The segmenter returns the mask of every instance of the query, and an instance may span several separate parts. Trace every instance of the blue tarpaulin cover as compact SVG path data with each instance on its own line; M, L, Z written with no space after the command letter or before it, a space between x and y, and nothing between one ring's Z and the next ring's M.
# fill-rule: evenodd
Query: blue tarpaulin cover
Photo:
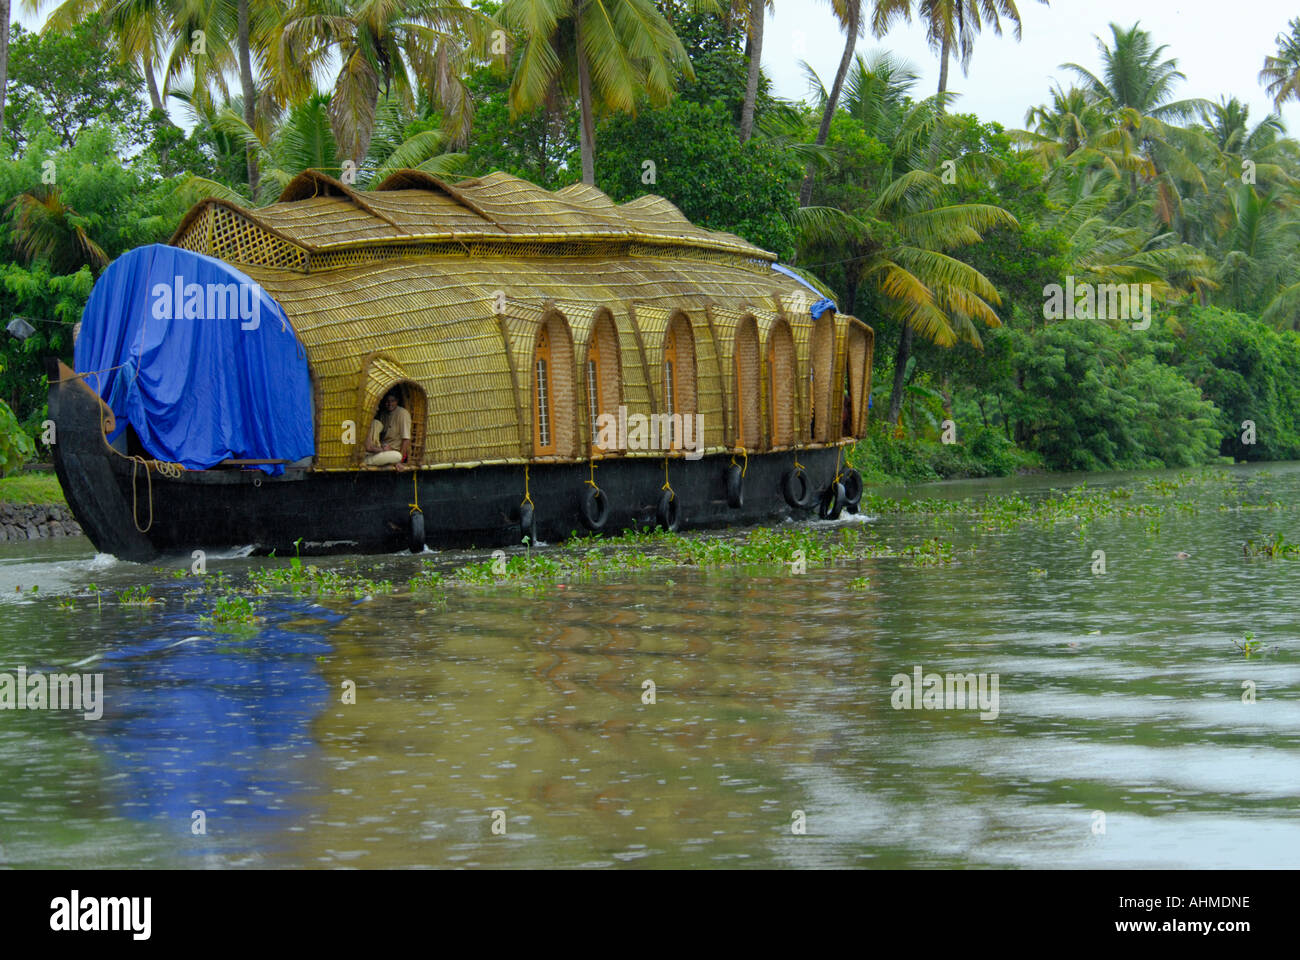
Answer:
M118 423L110 442L130 424L151 457L202 470L227 459L277 459L291 462L314 455L312 396L306 356L281 307L261 286L226 262L175 247L156 244L134 249L115 260L98 279L84 311L74 359L76 372L99 371L86 379L113 411ZM267 473L280 474L284 467L265 464Z
M818 294L819 299L810 306L810 315L815 320L820 319L821 315L828 310L839 312L833 300L821 296L821 292L815 287L793 270L782 265L771 263L771 268L795 280L800 284Z

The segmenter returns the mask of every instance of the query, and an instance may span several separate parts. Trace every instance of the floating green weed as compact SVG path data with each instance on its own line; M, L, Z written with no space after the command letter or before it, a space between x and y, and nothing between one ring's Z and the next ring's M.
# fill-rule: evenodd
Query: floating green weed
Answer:
M119 603L126 605L149 605L160 603L158 599L151 596L151 587L147 584L140 584L116 593Z
M1248 557L1265 557L1269 558L1294 556L1300 553L1300 545L1286 540L1284 536L1279 531L1271 539L1267 539L1257 542L1249 539L1243 547L1243 554Z
M1244 635L1242 643L1233 640L1234 645L1243 653L1244 657L1248 659L1254 654L1262 648L1264 642L1255 640L1253 632L1248 632Z
M259 623L262 618L257 615L257 606L249 599L239 595L224 596L217 600L211 613L200 617L201 621L225 627L236 626L250 626Z

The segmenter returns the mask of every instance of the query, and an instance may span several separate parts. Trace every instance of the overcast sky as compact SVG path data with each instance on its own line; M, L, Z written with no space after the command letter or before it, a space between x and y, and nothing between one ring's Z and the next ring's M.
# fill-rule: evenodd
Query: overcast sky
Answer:
M1178 97L1216 99L1228 93L1249 104L1252 120L1258 122L1271 107L1257 78L1264 56L1276 50L1274 39L1300 11L1295 0L1239 0L1234 5L1206 0L1052 0L1050 7L1033 0L1018 0L1023 26L1020 43L1007 30L1001 38L986 30L977 40L968 76L963 76L957 64L950 66L949 89L961 95L953 108L1014 128L1022 127L1027 108L1047 101L1054 78L1067 87L1071 76L1058 65L1071 60L1099 73L1099 58L1094 35L1110 38L1109 22L1127 27L1139 20L1189 79L1179 87ZM806 59L830 87L845 41L832 14L829 0L775 0L775 14L767 19L762 64L781 98L802 99L808 88L798 62ZM923 29L916 23L897 25L882 41L869 36L858 39L858 51L885 48L909 60L922 73L917 95L927 95L937 89L938 59L927 47ZM1289 103L1282 113L1291 134L1300 136L1300 104ZM52 3L36 16L17 11L15 19L30 27L39 27ZM173 103L173 118L182 120Z
M1000 38L986 29L977 40L967 77L956 64L950 65L949 89L962 95L952 108L1015 128L1023 127L1027 107L1047 102L1054 78L1067 87L1073 74L1059 69L1060 63L1075 62L1100 75L1100 60L1094 34L1109 40L1111 21L1127 28L1137 20L1178 64L1188 80L1178 87L1178 98L1235 96L1249 105L1252 123L1262 119L1271 107L1257 76L1265 55L1276 52L1275 36L1287 30L1287 19L1300 15L1300 5L1293 0L1242 0L1227 4L1205 0L1052 0L1049 7L1032 0L1017 0L1022 19L1022 39L1018 43L1009 29ZM798 63L806 59L830 89L845 42L827 0L775 0L775 15L767 18L762 63L779 96L796 100L807 96L807 84ZM897 25L882 41L868 35L859 39L857 50L887 49L908 59L921 75L917 94L929 95L938 88L938 61L926 44L924 30L916 23ZM1300 105L1291 102L1282 112L1291 134L1300 134Z

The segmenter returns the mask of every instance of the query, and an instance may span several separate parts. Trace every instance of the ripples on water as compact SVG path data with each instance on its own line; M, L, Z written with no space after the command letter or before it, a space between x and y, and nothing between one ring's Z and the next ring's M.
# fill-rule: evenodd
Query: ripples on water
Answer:
M1300 559L1245 560L1242 541L1279 532L1296 542L1300 466L1272 464L1267 471L1236 467L1230 503L1280 501L1278 509L1220 511L1224 486L1180 489L1174 499L1196 498L1197 513L1167 512L1154 530L1142 518L1093 521L1082 538L1071 523L976 533L962 517L882 516L859 528L890 542L953 541L956 562L931 568L882 557L788 574L780 569L649 572L544 588L451 587L445 604L407 592L351 601L264 597L256 634L223 634L200 620L212 599L185 602L196 581L169 576L191 560L173 557L162 572L91 555L85 540L53 541L0 555L0 669L102 671L106 712L97 722L73 713L0 711L0 866L1054 866L1294 866L1300 859L1300 673L1293 613ZM890 677L924 671L998 674L999 718L982 722L975 711L892 710ZM1081 479L1052 477L914 487L907 495L961 497L1018 491L1034 497ZM323 559L400 583L418 571L421 557ZM209 568L243 584L248 569L275 562L228 553L208 557ZM112 594L145 582L164 603L144 610L119 605ZM91 582L106 589L103 607L82 596L67 610L58 602ZM1088 485L1141 487L1146 475L1087 476ZM1233 644L1251 632L1265 649L1247 660ZM1107 551L1107 575L1089 571L1095 549ZM1259 702L1242 704L1243 682L1254 682ZM643 681L654 680L657 703L643 704ZM791 833L794 811L804 811L806 835ZM346 683L356 684L356 705L340 702ZM492 834L495 810L504 812L506 834ZM195 810L206 817L206 835L193 833ZM445 556L451 566L482 555Z

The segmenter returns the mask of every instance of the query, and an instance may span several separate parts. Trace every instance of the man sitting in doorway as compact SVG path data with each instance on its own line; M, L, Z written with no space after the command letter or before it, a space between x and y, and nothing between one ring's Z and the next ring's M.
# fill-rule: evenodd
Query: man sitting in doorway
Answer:
M397 391L390 391L382 401L380 410L370 426L365 446L366 456L364 461L367 466L393 466L399 470L403 469L402 465L409 456L412 436L412 420L409 412L400 405Z

